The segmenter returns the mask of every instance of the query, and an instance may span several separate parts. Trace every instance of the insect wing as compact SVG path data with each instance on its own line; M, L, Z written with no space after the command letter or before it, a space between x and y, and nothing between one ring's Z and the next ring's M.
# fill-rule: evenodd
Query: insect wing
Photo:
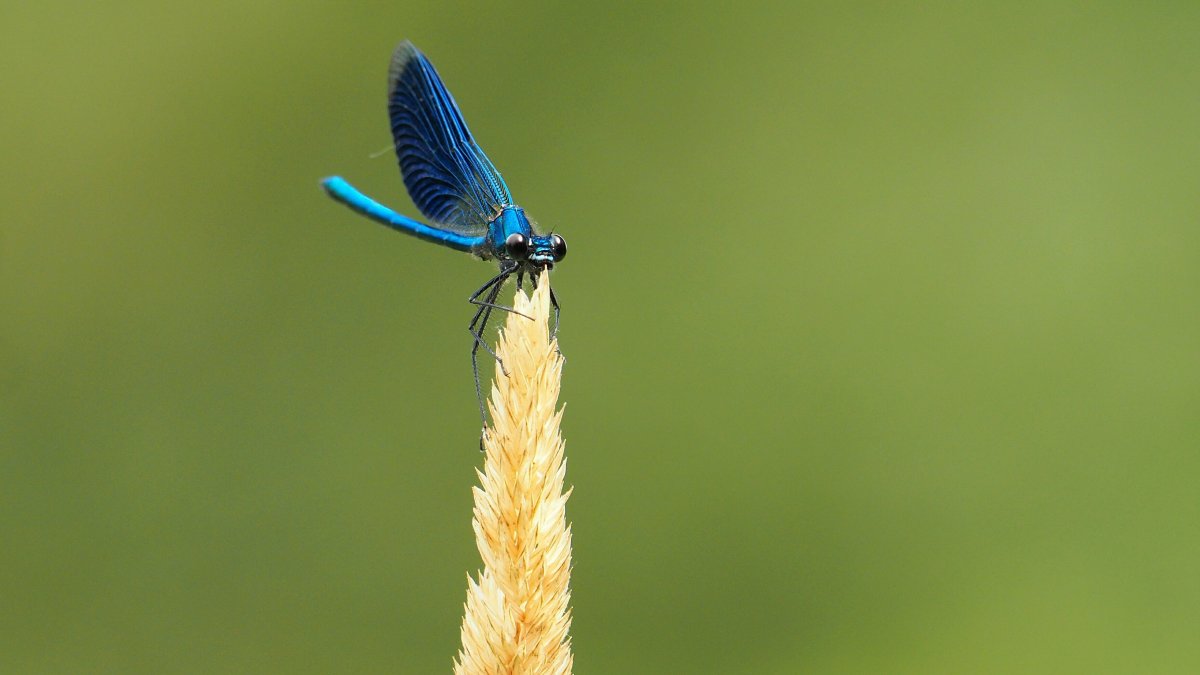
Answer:
M473 138L453 98L426 57L407 40L399 46L393 55L389 72L389 113L396 152L405 185L415 205L429 219L460 232L481 233L501 207L512 203L511 195L500 174Z

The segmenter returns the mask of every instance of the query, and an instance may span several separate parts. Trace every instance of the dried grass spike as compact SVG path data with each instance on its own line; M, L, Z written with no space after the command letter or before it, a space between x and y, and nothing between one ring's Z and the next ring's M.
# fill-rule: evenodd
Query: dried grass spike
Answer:
M473 489L475 503L473 525L484 567L477 582L469 580L462 631L462 647L455 662L455 675L567 675L571 672L569 582L571 563L571 532L564 513L569 491L564 492L565 462L558 405L562 360L555 343L549 336L549 277L544 273L531 297L517 291L514 306L517 312L508 314L496 351L508 372L507 378L497 366L489 401L492 423L482 438L485 456L479 487Z

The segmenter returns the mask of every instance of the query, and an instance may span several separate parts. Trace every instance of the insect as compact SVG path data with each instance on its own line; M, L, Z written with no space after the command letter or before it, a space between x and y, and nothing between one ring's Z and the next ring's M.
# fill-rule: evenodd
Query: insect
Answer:
M537 234L522 208L515 205L503 178L470 133L457 105L427 57L407 40L396 47L389 69L388 102L390 123L401 174L411 199L430 224L406 217L368 197L339 176L325 178L321 183L330 197L363 215L398 231L455 250L468 252L481 259L498 261L499 272L471 295L468 301L477 308L467 328L474 339L471 358L480 413L486 423L478 365L480 345L496 358L482 336L493 311L515 311L495 302L503 285L515 273L519 289L527 273L536 286L539 271L551 269L566 256L567 244L559 234ZM557 333L559 306L552 289L550 293Z

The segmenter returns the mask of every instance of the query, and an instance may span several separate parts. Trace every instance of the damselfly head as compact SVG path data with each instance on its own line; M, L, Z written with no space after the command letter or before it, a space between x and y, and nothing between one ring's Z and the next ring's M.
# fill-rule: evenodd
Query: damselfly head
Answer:
M549 235L531 235L525 260L530 264L539 267L550 268L565 257L566 251L566 244L562 237L556 234Z
M505 239L503 250L509 259L527 264L531 266L550 268L565 257L567 247L564 239L557 234L545 235L532 234L527 236L519 232L514 232Z

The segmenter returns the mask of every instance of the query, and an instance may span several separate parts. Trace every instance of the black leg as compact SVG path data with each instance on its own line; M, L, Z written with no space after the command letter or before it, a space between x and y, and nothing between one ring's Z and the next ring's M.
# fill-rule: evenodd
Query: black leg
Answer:
M497 357L495 353L486 342L483 337L491 312L499 307L494 302L503 286L504 280L509 276L510 272L502 272L471 296L469 301L479 307L467 329L474 338L471 354L473 374L482 423L486 426L486 411L483 397L478 365L478 350L481 345L496 360L502 371L507 376L502 360ZM485 300L479 300L478 296L488 290L488 294Z
M560 307L558 302L552 284L549 289L550 300L554 313L554 326L550 333L550 339L553 340L556 338L559 328L560 314ZM540 277L539 275L530 275L536 289ZM549 283L548 278L546 283Z
M528 315L517 311L512 307L496 304L499 287L503 285L503 281L516 272L518 273L518 283L520 283L522 272L517 265L502 268L499 274L469 297L469 303L479 306L481 310L477 312L472 324L478 319L483 307L514 313L532 320ZM479 296L495 283L499 283L486 300L478 300Z
M474 350L481 346L500 363L503 370L503 363L486 342L483 338L483 334L490 317L492 310L504 308L493 303L504 284L497 284L491 291L486 300L475 302L480 307L468 328L475 340Z
M551 305L552 305L554 313L554 327L551 332L550 339L555 341L559 328L560 312L560 308L552 286L551 285L549 292Z
M476 339L475 350L481 344L496 358L491 349L482 339L483 327L476 331L475 327L482 319L485 328L487 320L484 316L485 312L490 313L490 309L501 308L493 303L509 272L502 272L488 282L469 297L469 302L479 307L468 326L468 330ZM485 300L478 300L479 296L490 288L492 289Z
M483 313L488 307L494 305L491 301L495 299L498 289L502 286L508 275L505 271L491 279L481 287L474 292L468 299L469 303L476 305L478 308L469 324L468 329L474 336L478 332L473 329L481 319ZM488 296L482 300L477 299L486 292Z
M482 390L478 362L478 350L481 345L492 355L506 378L508 374L503 362L487 344L482 338L483 333L494 307L483 307L483 313L471 354L473 375L482 424L486 427L486 410ZM499 292L499 284L493 292L493 296Z
M498 275L492 278L477 290L469 297L469 300L473 305L476 298L484 293L489 288L493 286L494 284L502 282L510 272L502 269Z

